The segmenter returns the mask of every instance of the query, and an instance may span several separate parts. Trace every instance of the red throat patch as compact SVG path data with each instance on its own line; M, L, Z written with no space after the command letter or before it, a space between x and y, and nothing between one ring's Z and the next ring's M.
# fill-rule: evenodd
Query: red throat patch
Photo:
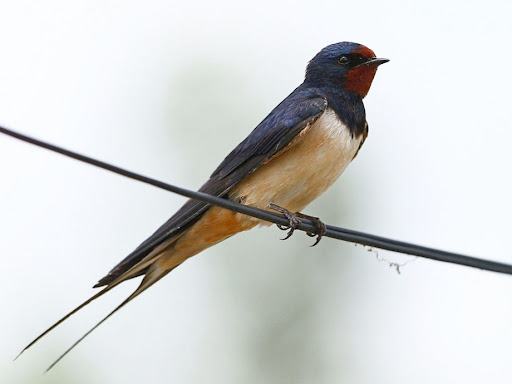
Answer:
M345 77L345 82L344 87L346 90L358 93L363 98L367 95L377 70L377 66L367 65L369 66L363 65L356 68L349 70ZM351 52L357 54L359 54L364 57L368 59L375 57L375 53L370 49L362 45L361 47Z

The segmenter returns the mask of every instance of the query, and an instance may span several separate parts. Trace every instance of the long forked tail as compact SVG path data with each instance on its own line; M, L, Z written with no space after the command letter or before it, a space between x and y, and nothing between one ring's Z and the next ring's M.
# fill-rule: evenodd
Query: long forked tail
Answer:
M33 340L16 356L14 360L18 359L25 351L31 347L36 343L42 338L55 328L71 316L90 303L94 300L106 293L120 283L119 281L118 283L106 287L85 301L77 307L56 322Z
M173 270L176 266L168 270L161 270L155 262L150 268L144 277L141 283L137 289L125 300L117 307L94 326L75 342L48 367L45 372L47 372L51 369L65 356L72 350L83 340L98 327L120 309L140 294L167 274ZM35 340L32 344L49 331L48 330ZM50 330L58 324L57 322Z
M138 275L143 270L147 268L148 269L141 283L135 292L118 307L69 349L52 365L52 367L66 354L93 330L114 313L142 292L168 273L178 265L165 271L158 270L156 262L154 263L158 256L159 255L151 255L144 260L124 273L99 292L92 296L52 325L33 340L16 356L15 361L24 352L31 347L46 335L74 314L96 299L103 295L124 281Z
M155 258L148 258L148 260L144 260L140 263L120 276L99 292L91 297L60 319L55 323L38 336L32 341L16 356L15 360L28 349L32 346L38 341L62 323L71 316L90 303L96 299L103 295L122 282L134 276L139 272L145 268L151 265Z

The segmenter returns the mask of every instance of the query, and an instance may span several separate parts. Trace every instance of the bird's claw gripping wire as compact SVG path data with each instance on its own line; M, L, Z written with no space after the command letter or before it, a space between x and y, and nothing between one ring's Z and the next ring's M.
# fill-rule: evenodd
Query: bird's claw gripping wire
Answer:
M315 242L312 246L317 245L325 233L327 232L325 224L318 218L303 214L299 212L293 213L286 209L275 204L271 203L268 207L271 209L281 213L288 219L289 223L288 225L275 224L280 230L289 230L286 237L280 240L285 240L291 237L296 229L300 228L301 224L300 218L308 219L315 225L317 229L317 233L310 232L306 232L307 235L311 237L317 237Z
M281 230L289 230L286 237L280 240L285 240L291 237L295 230L301 226L301 222L297 215L284 208L272 203L270 203L268 207L271 209L281 213L288 219L289 223L285 226L286 225L276 224L276 226Z
M310 246L312 247L318 244L322 238L327 232L326 225L317 217L315 217L303 214L299 212L296 212L295 215L300 218L308 219L309 220L314 224L317 229L316 233L312 232L306 232L307 235L311 237L315 237L316 235L316 242Z

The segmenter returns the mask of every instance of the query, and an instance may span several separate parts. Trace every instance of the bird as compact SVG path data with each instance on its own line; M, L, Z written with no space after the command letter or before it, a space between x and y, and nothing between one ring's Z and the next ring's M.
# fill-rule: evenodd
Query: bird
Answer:
M307 66L304 81L268 114L244 140L233 149L198 191L251 206L283 213L289 221L289 225L280 229L289 229L287 239L300 224L300 217L310 219L317 228L317 243L325 232L325 225L317 218L299 212L332 185L358 153L368 135L368 126L363 99L368 93L378 67L390 60L377 57L372 50L361 44L350 42L339 42L325 47L311 59ZM192 199L186 202L176 213L93 286L103 289L78 306L47 329L26 346L18 356L83 307L125 281L143 275L141 283L131 295L66 350L48 369L49 370L96 328L134 298L154 284L189 258L238 233L260 225L271 225L271 223Z

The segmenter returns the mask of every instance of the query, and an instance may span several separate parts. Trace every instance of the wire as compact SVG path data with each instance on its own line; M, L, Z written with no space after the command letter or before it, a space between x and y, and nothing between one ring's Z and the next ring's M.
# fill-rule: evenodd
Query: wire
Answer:
M283 215L260 209L236 203L226 199L195 191L190 190L159 181L101 161L25 135L15 131L0 126L0 133L49 150L77 160L132 179L178 194L260 219L284 226L289 224L288 219ZM327 225L324 236L399 253L413 255L434 260L512 275L512 265L470 256L440 250L360 232L334 226ZM301 224L298 230L316 233L317 227L309 220L300 218Z

